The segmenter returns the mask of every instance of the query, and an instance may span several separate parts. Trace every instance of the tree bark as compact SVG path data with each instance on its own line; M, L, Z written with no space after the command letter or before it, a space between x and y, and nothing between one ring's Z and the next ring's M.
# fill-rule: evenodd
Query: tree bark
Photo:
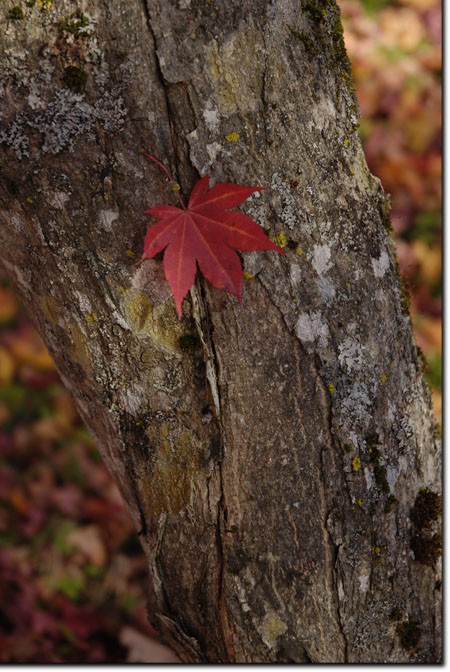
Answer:
M2 81L0 259L45 341L139 529L149 566L149 611L152 622L185 662L436 662L440 660L440 464L439 441L389 233L388 201L378 180L367 169L358 134L358 110L335 0L217 0L70 0L23 2L5 1L1 10ZM285 258L271 252L242 254L246 275L242 304L198 278L179 321L158 259L133 267L141 253L147 224L142 212L153 204L176 202L162 172L139 155L142 148L157 156L175 173L185 198L200 175L208 172L214 180L268 186L244 207L287 252Z

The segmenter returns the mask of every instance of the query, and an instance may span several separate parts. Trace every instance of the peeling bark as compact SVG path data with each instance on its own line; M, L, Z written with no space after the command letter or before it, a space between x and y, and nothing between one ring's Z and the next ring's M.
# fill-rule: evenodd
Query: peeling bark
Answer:
M21 21L8 15L14 3L6 0L0 16L2 72L0 259L45 341L138 527L149 564L149 611L152 621L183 661L198 662L434 662L440 661L440 463L439 442L389 235L389 205L378 180L369 174L358 137L358 111L335 0L288 0L212 3L195 0L94 0L26 3ZM143 148L162 159L176 176L186 198L199 175L209 172L215 180L268 185L263 195L255 194L244 208L287 250L286 258L266 252L243 254L244 270L253 277L245 283L242 305L198 278L179 321L158 259L133 267L141 251L146 224L141 212L173 197L161 173L138 154Z

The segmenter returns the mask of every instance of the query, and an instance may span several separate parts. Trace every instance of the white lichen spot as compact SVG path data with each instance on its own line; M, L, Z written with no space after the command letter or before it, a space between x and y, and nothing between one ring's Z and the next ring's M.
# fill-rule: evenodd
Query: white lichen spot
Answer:
M262 256L256 252L249 252L245 254L243 260L243 264L245 272L252 275L253 277L257 275L261 270L263 266Z
M246 596L246 591L239 577L240 576L234 576L234 580L236 585L237 591L237 596L243 612L246 613L251 610L248 604Z
M47 242L45 238L43 233L42 228L38 220L34 220L33 223L35 229L40 241L45 245L47 245Z
M328 306L333 302L336 292L335 288L332 282L329 278L325 276L321 276L317 281L317 288L320 295L325 304Z
M367 574L363 574L358 577L360 591L365 594L368 590L369 586L369 582L370 576Z
M260 633L263 641L269 649L273 649L276 646L278 638L284 634L287 630L287 626L275 612L271 611L266 614L260 628Z
M64 208L66 204L69 200L71 194L66 192L60 191L56 191L58 192L53 192L52 197L50 201L50 205L54 208L60 210Z
M27 100L28 105L34 110L44 109L46 104L45 103L39 96L32 92L28 95Z
M90 301L87 296L84 295L77 291L76 290L75 294L77 297L81 311L84 313L91 314L92 312L92 306Z
M99 213L99 222L102 227L103 228L108 231L112 231L112 226L113 222L119 218L119 213L115 211L111 210L101 210Z
M392 401L388 400L388 413L387 413L389 421L392 423L395 421L396 415L396 406Z
M16 230L21 232L25 230L25 226L23 221L17 214L13 213L10 216L10 221L13 226Z
M303 313L299 318L297 322L297 337L304 343L308 343L317 342L319 346L323 348L327 346L329 335L328 325L322 321L322 318L319 312L315 311L307 313Z
M138 415L145 400L146 399L145 390L143 387L137 384L131 386L120 392L120 394L125 410L132 415L136 416Z
M97 124L107 132L116 132L122 129L127 112L122 98L108 91L103 91L92 106L85 99L84 94L78 94L64 88L56 91L54 97L42 107L38 103L38 98L29 97L30 106L33 110L33 114L28 114L23 110L19 111L16 115L0 132L0 143L4 143L15 151L16 155L19 159L29 155L30 136L35 130L42 135L41 151L56 154L65 149L74 150L75 143L82 135L84 142L95 140Z
M349 372L356 370L358 371L362 369L364 365L366 357L365 349L356 338L349 337L339 344L339 350L338 359L340 366Z
M195 129L193 131L186 135L186 139L187 138L189 142L194 142L198 140L198 131L199 130Z
M311 120L308 124L313 132L317 133L330 125L330 123L334 125L334 120L336 117L337 111L332 98L329 96L321 95L310 108Z
M374 484L374 482L371 470L367 467L365 467L364 470L364 475L366 483L367 490L369 491L373 488Z
M298 223L297 207L290 183L278 172L277 172L272 175L270 186L271 189L279 194L281 198L281 210L278 214L281 223L290 229L294 229Z
M290 281L293 288L296 289L300 286L302 279L302 274L300 265L293 263L290 267Z
M367 386L361 382L355 382L352 386L349 393L342 402L342 411L349 416L352 420L360 422L368 422L371 418L371 411L372 401Z
M378 259L374 258L371 259L373 269L374 273L377 278L382 278L385 274L389 266L389 256L384 249Z
M219 124L220 118L219 113L217 109L205 109L203 112L203 116L207 127L209 131L213 131L217 130Z
M386 469L386 476L391 492L394 492L396 483L398 479L399 473L399 469L396 467L387 464Z
M216 142L213 143L205 145L210 159L210 165L215 161L222 148L221 144Z
M339 602L344 603L346 598L346 591L345 591L342 579L338 575L337 580L337 590Z
M327 245L316 245L312 252L312 265L314 269L318 275L322 275L328 272L331 266L330 260L331 256L331 248Z
M131 331L131 327L118 310L115 304L107 294L105 297L105 301L109 306L111 310L111 321L115 320L114 321L121 326L123 330Z

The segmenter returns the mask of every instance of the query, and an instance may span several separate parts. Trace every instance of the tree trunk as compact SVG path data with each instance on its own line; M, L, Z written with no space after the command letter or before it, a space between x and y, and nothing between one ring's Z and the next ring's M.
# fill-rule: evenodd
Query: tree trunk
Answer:
M2 84L0 258L57 364L140 531L149 566L149 611L152 622L185 662L435 662L440 660L440 496L439 441L389 233L388 202L378 181L367 169L358 134L358 111L335 0L169 0L39 0L32 2L6 0L1 7ZM198 177L208 171L214 180L269 187L243 207L286 250L286 257L270 252L242 254L246 278L242 304L198 278L178 320L159 259L131 266L141 255L147 223L142 211L157 203L177 203L162 172L139 154L142 148L157 156L174 172L186 198Z

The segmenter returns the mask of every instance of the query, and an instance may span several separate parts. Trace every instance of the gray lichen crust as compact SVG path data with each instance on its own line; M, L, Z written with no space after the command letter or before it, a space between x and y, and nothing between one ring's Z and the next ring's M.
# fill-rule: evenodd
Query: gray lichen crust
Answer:
M76 141L94 142L99 128L107 132L117 132L123 127L127 112L122 95L124 86L118 77L115 81L108 75L109 66L98 44L95 18L81 11L72 12L74 3L66 2L44 4L38 2L33 5L29 3L23 11L20 23L11 19L12 9L0 16L2 31L0 47L4 56L0 72L1 110L0 142L12 149L18 159L29 157L37 158L39 152L57 154L66 149L74 151Z

